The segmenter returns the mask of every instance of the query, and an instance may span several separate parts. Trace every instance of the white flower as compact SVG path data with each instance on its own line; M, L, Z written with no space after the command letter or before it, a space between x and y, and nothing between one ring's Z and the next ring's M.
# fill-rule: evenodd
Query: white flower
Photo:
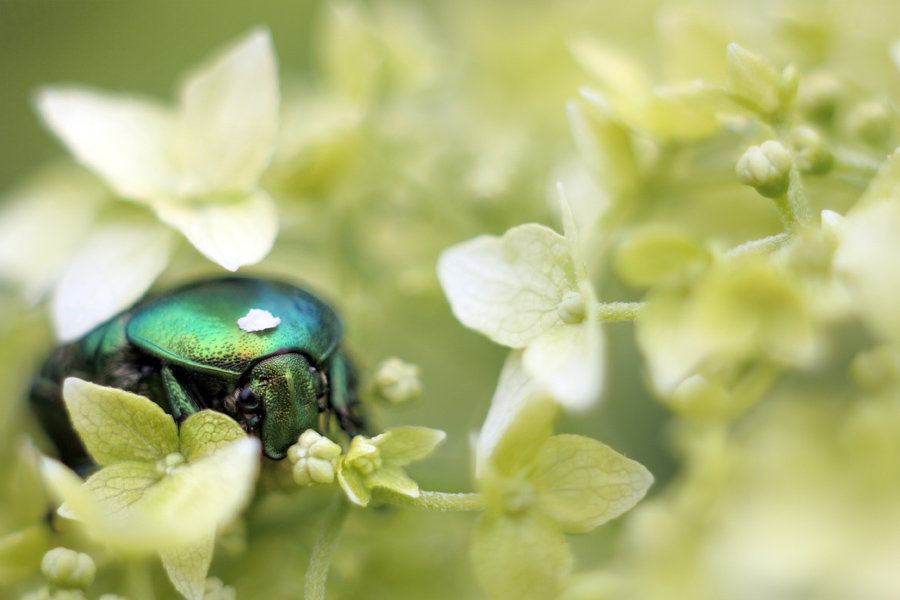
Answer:
M97 173L121 197L150 207L162 221L181 231L204 255L229 270L260 261L271 249L277 230L277 217L273 201L257 184L271 158L277 138L279 94L276 60L268 31L256 30L188 77L179 94L179 105L176 110L132 95L108 94L73 86L45 88L40 94L36 105L45 122L80 162Z
M570 209L563 197L561 201L565 238L543 225L527 224L512 228L501 237L481 236L445 250L438 261L438 276L456 317L465 325L486 335L496 342L514 348L524 348L522 359L526 371L558 401L567 408L586 408L600 396L603 380L604 346L595 294L588 278Z

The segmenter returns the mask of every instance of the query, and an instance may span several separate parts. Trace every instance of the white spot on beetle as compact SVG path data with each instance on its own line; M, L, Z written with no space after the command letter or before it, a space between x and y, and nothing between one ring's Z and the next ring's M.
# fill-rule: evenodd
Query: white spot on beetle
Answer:
M251 308L245 316L238 319L237 323L240 329L249 332L261 331L274 328L282 321L279 317L274 317L270 312L260 309Z

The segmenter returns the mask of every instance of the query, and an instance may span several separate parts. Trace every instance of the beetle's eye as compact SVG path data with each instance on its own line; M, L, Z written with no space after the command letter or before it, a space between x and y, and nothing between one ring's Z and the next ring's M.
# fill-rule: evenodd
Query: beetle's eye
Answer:
M308 372L315 388L317 397L321 398L327 391L327 381L324 373L315 367L311 365L308 368Z
M241 411L246 412L252 411L259 408L259 401L257 397L250 388L243 388L238 395L238 404Z

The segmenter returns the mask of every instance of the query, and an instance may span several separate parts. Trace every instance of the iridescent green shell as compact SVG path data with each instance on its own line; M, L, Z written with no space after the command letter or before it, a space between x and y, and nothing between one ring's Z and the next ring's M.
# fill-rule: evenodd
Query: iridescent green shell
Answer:
M229 278L197 283L143 303L134 310L126 326L125 335L130 342L144 351L172 364L233 379L241 374L255 361L280 350L291 349L302 352L321 364L338 348L343 332L343 326L337 314L327 305L311 294L299 288L285 283L254 279ZM282 320L275 328L249 333L239 328L237 321L251 309L265 310Z

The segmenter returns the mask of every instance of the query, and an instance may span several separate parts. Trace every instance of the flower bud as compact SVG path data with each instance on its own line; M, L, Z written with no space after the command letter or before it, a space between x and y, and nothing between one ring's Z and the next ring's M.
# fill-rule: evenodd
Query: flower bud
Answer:
M876 100L870 100L859 104L850 112L847 118L847 127L851 135L871 145L879 145L884 143L890 134L891 126L891 111L883 102Z
M557 308L560 319L567 324L577 324L583 322L586 316L586 305L581 293L576 291L567 291L564 295Z
M396 405L402 404L420 398L422 394L422 386L419 367L395 357L391 357L382 362L376 371L373 381L373 390L376 395L390 403Z
M41 568L44 575L51 585L64 589L77 590L85 590L92 584L96 571L95 563L89 555L65 548L59 547L47 552L42 559Z
M801 172L822 175L830 171L834 162L832 155L821 136L813 128L802 126L794 129L791 133L791 144L794 149L798 168Z
M341 455L341 447L327 438L312 430L307 430L299 438L297 443L288 449L288 458L293 465L293 475L295 482L299 485L312 485L318 483L333 483L335 475L334 461Z
M776 198L784 195L788 189L791 164L791 158L788 152L779 142L771 140L765 142L760 146L751 146L740 158L736 166L736 172L738 179L742 184L754 187L762 195L769 198Z
M804 78L798 92L797 103L798 108L811 120L825 124L832 121L839 100L843 90L840 80L830 73L820 72Z
M205 585L203 600L236 600L236 591L234 587L223 584L222 580L216 577L211 577L206 580Z

